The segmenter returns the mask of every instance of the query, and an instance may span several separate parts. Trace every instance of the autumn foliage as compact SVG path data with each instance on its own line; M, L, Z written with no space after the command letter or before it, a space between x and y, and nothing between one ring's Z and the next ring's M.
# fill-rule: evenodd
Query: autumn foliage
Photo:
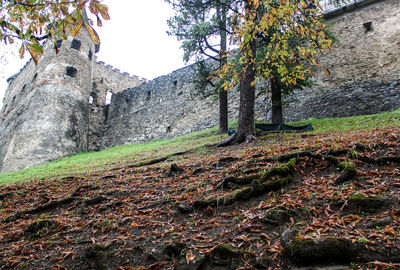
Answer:
M83 25L87 28L95 44L99 44L99 39L96 33L92 28L93 22L86 14L86 8L94 16L98 26L102 26L102 20L109 20L108 7L100 2L102 0L77 0L73 1L39 0L18 0L14 1L0 1L1 10L0 11L0 41L6 44L13 44L16 40L21 44L19 51L21 58L27 50L37 64L39 54L43 53L41 45L45 39L50 38L56 43L57 39L66 39L69 31L73 36L77 35Z

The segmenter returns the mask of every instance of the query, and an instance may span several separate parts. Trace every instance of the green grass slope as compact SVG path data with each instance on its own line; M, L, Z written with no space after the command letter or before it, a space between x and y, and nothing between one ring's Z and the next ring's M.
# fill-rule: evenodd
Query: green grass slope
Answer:
M117 146L97 152L90 153L84 152L41 165L11 173L4 174L0 174L0 184L11 184L19 182L71 175L95 172L122 166L156 158L178 152L185 151L203 146L207 144L212 144L227 138L227 135L217 135L217 127L193 133L174 138L155 140L147 143ZM400 108L395 111L369 115L340 118L317 119L288 123L294 125L301 125L312 123L314 130L312 133L319 134L348 131L353 130L364 130L377 127L396 126L400 126ZM238 123L232 123L231 126L235 127Z

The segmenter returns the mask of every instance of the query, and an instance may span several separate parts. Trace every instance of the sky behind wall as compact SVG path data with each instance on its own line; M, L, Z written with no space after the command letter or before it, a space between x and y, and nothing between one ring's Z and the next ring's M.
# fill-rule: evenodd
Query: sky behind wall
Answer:
M148 79L152 79L159 76L167 74L184 66L182 59L183 54L179 44L175 37L165 34L168 28L166 21L172 14L172 8L162 0L147 0L143 1L133 0L105 0L102 2L108 5L111 18L111 21L104 21L103 27L96 29L101 39L101 46L100 51L97 55L99 61L103 61L124 72ZM12 49L0 44L0 107L2 106L3 96L7 86L6 80L21 69L30 57L28 53L25 54L25 58L21 60L17 55L17 48Z

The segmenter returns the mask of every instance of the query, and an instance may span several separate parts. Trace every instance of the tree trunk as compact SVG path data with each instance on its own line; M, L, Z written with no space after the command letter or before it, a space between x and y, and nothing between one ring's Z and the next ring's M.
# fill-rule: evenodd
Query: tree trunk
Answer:
M227 99L228 93L224 89L220 89L219 92L219 132L220 134L224 134L228 132L228 97Z
M282 103L282 94L280 86L275 80L271 80L271 90L272 114L271 119L272 123L283 123Z
M256 78L255 58L257 45L255 37L249 39L245 47L249 49L245 52L246 57L242 65L242 74L239 85L240 96L238 129L234 136L227 140L218 144L218 146L225 146L237 143L247 142L253 139L255 133L254 122L255 89L255 85L252 85ZM246 16L246 20L250 19L250 14L255 12L255 5L251 4L251 1L245 1Z
M227 18L226 17L226 5L222 5L217 7L218 18L220 21L220 25L219 29L220 33L220 50L219 54L221 61L221 67L227 62L226 56L227 50L227 41L226 22ZM219 133L224 134L228 132L228 93L224 89L220 89L219 92Z
M255 85L252 84L256 77L256 72L255 68L254 63L250 63L245 71L243 76L240 82L240 93L239 114L239 118L238 129L235 135L235 143L239 143L243 142L247 140L253 136L255 132L254 125L254 115L255 93ZM255 47L255 43L250 46Z

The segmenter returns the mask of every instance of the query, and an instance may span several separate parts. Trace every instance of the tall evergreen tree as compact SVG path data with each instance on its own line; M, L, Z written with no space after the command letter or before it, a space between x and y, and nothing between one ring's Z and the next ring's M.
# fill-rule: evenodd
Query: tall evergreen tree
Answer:
M187 63L191 59L196 61L198 66L197 69L202 80L213 86L219 92L219 119L220 133L226 133L228 130L228 101L227 92L221 86L221 82L213 76L214 71L219 69L227 63L227 51L228 37L232 32L232 16L237 13L237 3L242 1L232 0L164 0L173 5L176 14L167 21L170 28L169 34L174 35L182 42L182 47L184 51L184 59ZM205 64L204 60L208 58L212 59L218 63L218 66L214 67Z

